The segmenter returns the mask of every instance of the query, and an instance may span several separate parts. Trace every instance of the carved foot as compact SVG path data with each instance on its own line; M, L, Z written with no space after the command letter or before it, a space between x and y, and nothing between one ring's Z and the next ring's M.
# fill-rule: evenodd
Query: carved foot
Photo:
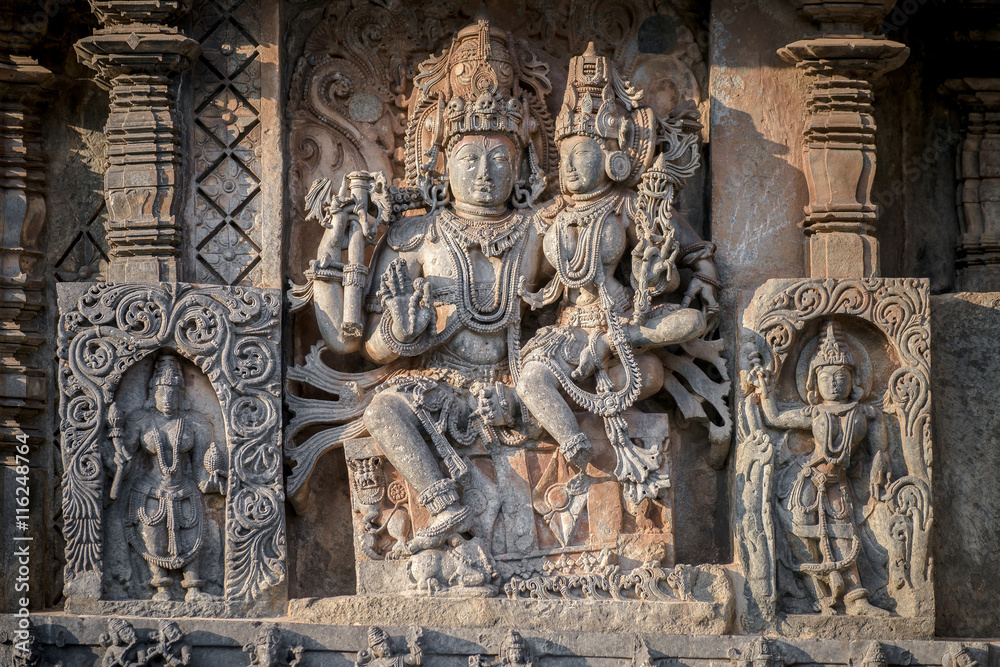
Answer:
M592 456L592 446L589 440L585 434L579 433L560 446L560 453L571 463L582 470L585 469Z
M863 589L859 589L845 595L845 606L847 615L854 616L862 616L887 617L891 615L889 611L882 609L871 604L868 599L869 594L867 590Z
M454 534L463 532L469 529L473 522L473 515L469 508L458 505L453 505L446 508L434 517L432 524L416 531L415 538L404 545L405 555L411 555L427 549L440 547Z
M168 602L172 599L168 589L159 589L152 597L153 602Z

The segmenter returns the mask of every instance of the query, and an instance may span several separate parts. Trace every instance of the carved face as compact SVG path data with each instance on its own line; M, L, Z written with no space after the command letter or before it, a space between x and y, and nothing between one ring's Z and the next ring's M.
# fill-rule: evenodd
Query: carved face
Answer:
M261 643L255 647L255 651L259 665L263 667L279 666L279 655L281 647L280 639L275 637L273 634L268 634Z
M507 664L512 665L523 665L526 661L526 655L524 649L519 646L509 647L507 651Z
M136 636L133 629L130 625L126 625L118 631L118 636L122 644L129 645L136 641Z
M169 415L174 413L178 410L180 398L180 391L178 387L170 385L157 385L155 391L154 396L157 409L165 415Z
M387 641L381 641L371 645L371 652L374 657L379 659L388 657L390 654L390 647Z
M348 463L352 470L357 500L361 505L376 505L382 501L384 491L382 462L380 456L361 459L350 459Z
M853 371L851 367L840 365L832 365L819 367L816 372L817 388L821 397L825 401L843 401L849 397L853 388Z
M457 204L479 207L497 208L503 206L509 198L513 188L516 151L513 143L504 135L472 135L459 140L451 151L448 160L448 175L452 193Z
M181 636L181 632L176 623L171 622L164 625L161 630L164 641L171 644L179 640Z
M605 150L600 142L590 137L581 135L576 135L564 139L559 145L560 157L560 174L563 187L571 194L584 194L598 190L606 185L609 180L604 167Z

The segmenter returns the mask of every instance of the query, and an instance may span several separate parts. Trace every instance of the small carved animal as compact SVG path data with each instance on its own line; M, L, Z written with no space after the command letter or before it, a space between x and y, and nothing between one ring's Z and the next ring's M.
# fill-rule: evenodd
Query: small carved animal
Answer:
M449 587L475 587L486 586L497 574L494 564L476 540L465 541L447 550L427 550L419 552L410 558L407 564L407 573L416 590L432 594Z

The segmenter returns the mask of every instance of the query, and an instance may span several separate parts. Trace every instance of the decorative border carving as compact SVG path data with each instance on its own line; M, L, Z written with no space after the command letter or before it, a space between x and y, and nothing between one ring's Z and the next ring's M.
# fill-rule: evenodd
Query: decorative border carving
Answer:
M59 361L60 419L64 473L62 501L67 564L65 574L67 594L74 597L74 581L90 574L102 575L102 529L105 477L101 443L105 435L107 412L121 378L132 365L162 348L170 349L196 364L211 382L222 407L230 465L226 512L226 553L225 602L260 600L285 581L284 493L282 479L280 371L278 340L281 290L234 287L197 287L176 282L159 286L98 283L88 286L60 285Z
M932 562L930 558L932 446L929 373L930 369L930 328L928 280L923 279L875 278L863 279L770 280L757 293L744 315L744 337L763 354L766 373L777 378L803 328L812 321L834 315L853 317L874 325L885 337L900 361L887 384L885 410L898 418L906 475L893 481L887 491L887 503L891 518L890 586L909 589L915 593L911 616L933 616ZM775 521L771 497L777 445L762 426L751 395L743 399L738 408L735 477L733 494L737 555L746 575L755 610L766 623L776 619Z

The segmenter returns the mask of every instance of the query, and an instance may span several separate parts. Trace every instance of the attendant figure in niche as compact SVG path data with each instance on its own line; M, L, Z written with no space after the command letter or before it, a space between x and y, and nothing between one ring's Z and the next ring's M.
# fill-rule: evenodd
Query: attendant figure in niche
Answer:
M112 488L112 498L117 496L119 483L136 450L145 455L145 464L134 470L129 495L129 523L127 534L130 543L148 564L151 576L150 585L156 589L153 600L170 601L175 572L182 572L181 586L186 590L185 602L198 602L215 598L201 590L205 583L198 575L198 557L203 541L205 519L202 494L225 494L223 455L214 442L212 425L201 414L181 409L182 392L185 385L180 363L174 355L165 352L158 359L150 381L147 412L127 430L125 443L121 443L118 410L112 410L109 419L112 423L111 437L115 445L115 458L118 468Z
M808 406L780 411L772 388L759 376L757 384L762 408L766 422L774 428L809 430L815 443L793 485L789 502L793 533L806 542L812 562L802 562L797 569L813 577L822 614L834 614L838 603L843 602L847 615L887 616L888 612L869 603L870 592L863 586L857 564L861 546L853 490L847 476L861 444L867 440L873 455L869 478L871 498L879 500L883 486L888 483L887 433L882 412L875 407L861 402L864 391L859 382L859 369L848 346L842 342L835 323L831 321L809 365L806 386Z
M605 418L606 429L618 457L618 477L632 502L654 497L669 481L657 478L658 458L631 446L621 413L639 399L652 395L663 386L663 364L656 356L642 353L650 348L686 342L707 333L717 309L713 245L702 242L683 220L670 220L670 198L699 163L695 135L682 138L682 123L662 124L648 107L638 105L642 93L621 77L607 58L596 55L592 43L584 54L571 60L564 104L556 122L556 140L559 151L561 195L539 214L537 225L544 235L543 252L557 274L541 292L523 294L534 309L559 301L557 326L541 328L522 350L523 368L517 387L519 396L537 420L557 442L564 457L583 470L591 456L591 443L579 424L566 395L583 408ZM649 212L634 186L653 163L659 135L668 135L678 149L672 157L686 163L677 174L677 166L662 160L655 166L675 178L660 210L666 235L653 236L649 224L640 230L635 218ZM628 247L634 248L631 280L642 298L677 291L681 284L678 263L695 270L681 303L645 304L640 317L635 317L633 291L614 274ZM596 395L578 384L596 375ZM697 296L707 312L689 307Z

